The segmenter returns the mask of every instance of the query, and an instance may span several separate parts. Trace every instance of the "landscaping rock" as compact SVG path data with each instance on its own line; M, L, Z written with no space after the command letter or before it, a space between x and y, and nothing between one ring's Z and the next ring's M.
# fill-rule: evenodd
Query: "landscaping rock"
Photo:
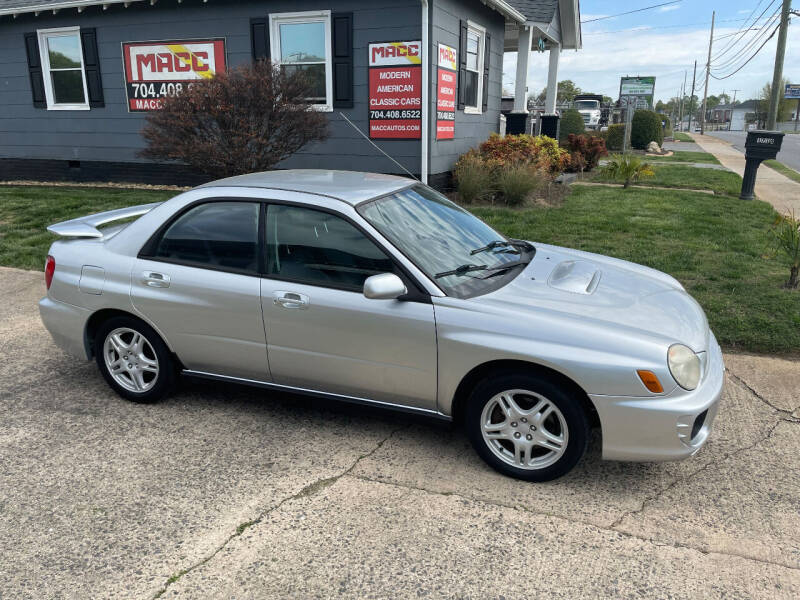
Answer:
M662 152L661 148L657 142L653 141L651 141L648 145L646 149L647 153L659 154L663 153Z

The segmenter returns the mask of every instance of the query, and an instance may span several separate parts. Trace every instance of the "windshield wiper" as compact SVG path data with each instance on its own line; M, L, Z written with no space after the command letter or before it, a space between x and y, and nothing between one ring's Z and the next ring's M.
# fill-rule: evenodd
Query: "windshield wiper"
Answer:
M463 264L456 268L451 270L438 273L433 276L437 279L448 276L455 275L464 275L472 271L485 270L488 268L487 265L467 264Z
M519 266L523 266L529 264L532 260L518 260L516 261L508 262L497 266L486 269L487 273L486 275L479 279L487 279L509 269Z
M495 240L484 246L470 251L470 255L474 255L480 253L502 247L512 247L527 251L531 250L533 247L530 243L518 240Z

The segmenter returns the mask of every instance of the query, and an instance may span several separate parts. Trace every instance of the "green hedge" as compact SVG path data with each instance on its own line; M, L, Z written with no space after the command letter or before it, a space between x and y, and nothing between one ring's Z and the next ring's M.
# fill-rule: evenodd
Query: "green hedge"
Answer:
M585 129L583 118L577 110L573 109L569 109L563 112L561 119L560 126L559 141L563 142L568 138L569 134L574 134L578 135L583 133Z
M642 110L638 110L633 115L631 127L631 144L633 148L642 149L646 149L648 144L652 141L658 142L659 146L663 143L662 115L652 111Z
M613 124L608 127L606 138L606 145L608 150L617 151L621 151L623 147L625 128L625 124Z

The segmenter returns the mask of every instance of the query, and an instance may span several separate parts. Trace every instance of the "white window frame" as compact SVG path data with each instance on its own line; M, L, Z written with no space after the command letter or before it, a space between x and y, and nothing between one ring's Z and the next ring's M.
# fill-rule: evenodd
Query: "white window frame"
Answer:
M468 34L471 32L478 35L478 58L477 62L478 72L477 93L476 97L477 101L475 106L470 105L465 103L464 113L469 114L483 114L482 108L483 82L483 76L485 68L485 52L486 28L472 21L467 21L468 30ZM468 71L475 72L468 68Z
M47 110L90 110L82 44L79 26L37 30L37 34L44 84ZM79 52L81 64L80 68L82 79L85 103L56 103L52 82L47 39L53 37L62 37L75 34L78 39Z
M326 90L326 102L312 104L318 111L333 112L333 91L331 37L331 10L321 10L313 11L282 13L273 13L269 14L270 34L270 53L271 61L277 65L281 64L280 35L280 24L312 23L323 22L325 27L325 68Z

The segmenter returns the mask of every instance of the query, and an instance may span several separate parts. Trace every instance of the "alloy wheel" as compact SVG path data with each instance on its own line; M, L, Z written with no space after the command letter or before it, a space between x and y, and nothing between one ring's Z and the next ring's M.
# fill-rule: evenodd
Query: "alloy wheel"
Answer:
M153 347L145 336L131 328L123 327L112 330L106 337L103 348L105 366L115 382L128 391L140 393L150 390L156 383L159 373L159 362Z

